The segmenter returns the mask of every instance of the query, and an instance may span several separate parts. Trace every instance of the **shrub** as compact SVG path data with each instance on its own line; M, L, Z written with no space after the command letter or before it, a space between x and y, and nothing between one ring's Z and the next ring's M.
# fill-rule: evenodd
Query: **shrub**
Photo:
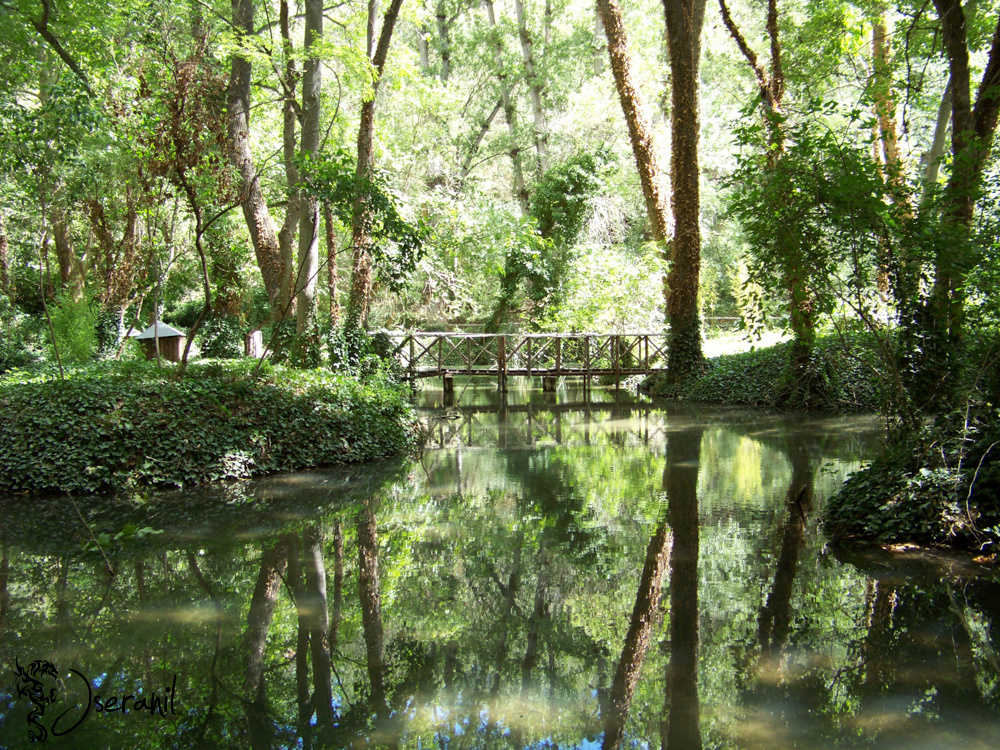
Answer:
M417 425L404 391L378 376L365 382L320 371L294 371L268 365L256 381L248 376L254 363L192 365L183 381L160 375L148 363L103 364L72 372L65 381L48 377L0 382L0 492L94 492L127 490L141 485L178 486L319 466L370 460L407 451L413 446Z
M55 302L49 305L49 313L54 337L60 359L64 365L83 365L94 357L97 347L97 334L98 312L86 294L75 300L69 292L61 293Z
M205 321L198 332L202 356L209 358L228 359L240 359L243 355L243 330L238 319L232 316L213 316Z

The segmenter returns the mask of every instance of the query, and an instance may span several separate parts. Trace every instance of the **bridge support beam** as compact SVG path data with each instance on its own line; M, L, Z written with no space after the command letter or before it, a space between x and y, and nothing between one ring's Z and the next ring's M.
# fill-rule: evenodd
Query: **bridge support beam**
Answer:
M444 373L442 376L442 384L443 390L445 394L454 394L454 379L452 373Z
M542 382L542 386L543 392L555 392L557 387L557 376L543 376Z

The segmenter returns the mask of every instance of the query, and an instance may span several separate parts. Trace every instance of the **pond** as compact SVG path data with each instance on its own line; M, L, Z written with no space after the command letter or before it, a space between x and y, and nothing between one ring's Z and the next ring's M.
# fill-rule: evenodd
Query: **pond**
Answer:
M454 396L429 388L418 394L428 445L421 457L338 471L305 472L184 492L161 492L130 499L7 498L0 501L0 748L23 747L43 733L49 746L108 748L183 747L642 748L995 748L1000 737L1000 576L963 558L916 552L849 554L828 548L817 523L824 502L850 472L881 449L881 426L875 418L804 416L652 404L621 390L563 388L555 394L516 384L502 405L491 382L457 382Z

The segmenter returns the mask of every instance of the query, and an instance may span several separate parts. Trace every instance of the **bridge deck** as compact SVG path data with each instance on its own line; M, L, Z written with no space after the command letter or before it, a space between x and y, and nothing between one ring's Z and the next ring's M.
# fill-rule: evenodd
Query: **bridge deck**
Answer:
M395 342L394 354L411 379L465 374L497 377L500 390L506 390L506 378L512 376L540 376L547 377L608 375L616 379L637 374L646 374L665 369L667 342L665 334L639 333L604 334L590 333L508 333L500 334L432 332L390 334Z

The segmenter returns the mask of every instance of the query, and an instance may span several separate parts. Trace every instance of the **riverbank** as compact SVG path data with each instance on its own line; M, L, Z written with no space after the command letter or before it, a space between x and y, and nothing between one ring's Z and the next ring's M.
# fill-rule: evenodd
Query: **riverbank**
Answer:
M299 469L365 461L403 453L415 446L418 424L403 387L377 374L366 380L321 371L265 366L257 378L252 377L253 362L191 364L184 378L177 380L171 368L160 369L148 363L107 363L69 372L64 380L53 374L25 379L9 377L0 382L0 493L70 492L76 494L129 491L143 486L180 487Z
M854 412L878 412L883 402L878 375L882 370L876 341L871 336L854 334L849 336L826 336L817 340L807 371L794 380L789 379L787 368L792 343L785 341L771 346L733 354L725 354L706 360L704 374L678 386L670 382L660 373L650 376L640 386L641 391L653 396L706 404Z

